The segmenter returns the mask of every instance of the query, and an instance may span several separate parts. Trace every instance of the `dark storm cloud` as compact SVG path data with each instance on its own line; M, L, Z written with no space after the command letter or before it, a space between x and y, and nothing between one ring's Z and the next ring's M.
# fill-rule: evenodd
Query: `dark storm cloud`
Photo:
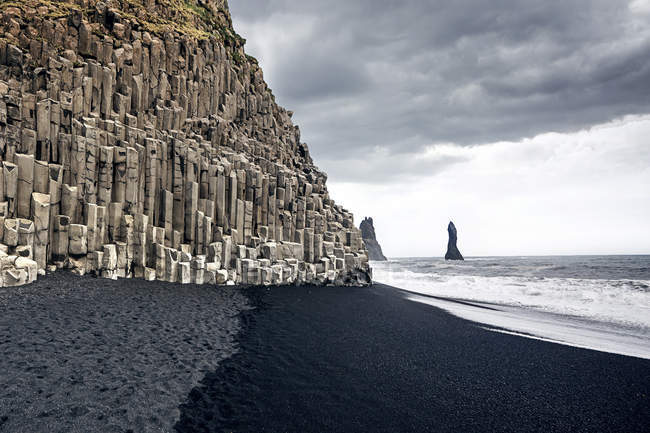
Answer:
M230 7L238 30L249 39L249 49L259 56L278 101L292 111L317 161L335 161L341 154L352 160L382 148L385 155L413 154L434 143L479 144L502 140L516 140L549 131L571 131L608 121L621 115L650 112L650 15L623 1L599 0L526 1L518 0L456 0L450 1L396 0L268 0L231 2ZM380 164L381 170L390 170L390 164Z

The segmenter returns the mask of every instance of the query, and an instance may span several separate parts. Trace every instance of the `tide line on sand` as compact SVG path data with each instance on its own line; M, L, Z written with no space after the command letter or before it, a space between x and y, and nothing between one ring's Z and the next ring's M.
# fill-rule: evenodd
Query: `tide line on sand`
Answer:
M181 419L175 427L179 432L212 431L319 431L336 432L359 431L386 432L415 431L457 432L645 432L650 419L647 409L650 392L650 364L647 360L561 345L504 333L490 332L473 322L461 319L433 306L411 301L399 289L375 283L371 288L309 287L250 288L246 292L256 309L243 313L244 328L239 340L240 352L222 363L195 388L182 408ZM495 314L496 306L476 309Z
M635 357L650 359L650 334L637 328L617 326L617 325L525 308L472 301L467 301L450 298L422 295L409 291L405 291L405 297L409 300L434 306L467 320L487 325L486 330L570 346Z

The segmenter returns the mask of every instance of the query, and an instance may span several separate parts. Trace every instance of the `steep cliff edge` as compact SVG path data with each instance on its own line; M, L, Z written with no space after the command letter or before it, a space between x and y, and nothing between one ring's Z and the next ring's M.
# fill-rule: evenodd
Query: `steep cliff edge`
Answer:
M373 219L367 217L360 223L360 228L363 240L367 250L369 259L375 261L387 261L387 258L383 254L381 247L376 238L375 227L374 229Z
M226 0L25 0L0 2L0 162L0 285L18 285L35 280L38 272L60 268L112 278L133 277L184 282L263 284L311 283L360 285L371 282L367 254L352 215L329 198L325 175L314 164L288 111L278 106L255 59L244 53L245 40L234 32Z
M449 238L447 251L445 256L445 260L464 260L464 259L457 246L457 231L455 225L451 221L448 226L448 234Z

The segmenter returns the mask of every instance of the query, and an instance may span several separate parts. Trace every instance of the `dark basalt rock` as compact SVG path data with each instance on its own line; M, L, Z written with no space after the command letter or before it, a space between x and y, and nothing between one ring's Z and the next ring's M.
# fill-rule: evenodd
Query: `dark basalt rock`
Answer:
M448 226L448 232L449 236L448 247L447 252L445 256L445 260L464 260L464 259L457 246L457 231L455 225L451 221Z
M387 261L387 258L383 254L381 247L377 241L374 227L372 218L364 218L360 226L361 231L363 240L366 246L370 260L377 261Z

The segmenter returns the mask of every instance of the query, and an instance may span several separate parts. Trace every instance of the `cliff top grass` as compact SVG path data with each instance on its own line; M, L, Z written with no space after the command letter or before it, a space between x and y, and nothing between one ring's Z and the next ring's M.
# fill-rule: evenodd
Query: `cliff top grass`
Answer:
M102 2L95 0L0 0L0 11L8 11L11 7L20 10L24 16L32 15L37 11L39 16L49 19L58 19L67 17L76 12L80 13L90 21L96 21L89 18L99 13L102 3L107 9L115 20L129 20L135 28L155 34L163 35L172 31L198 39L216 38L232 48L239 48L245 44L245 40L234 31L226 0L106 0Z

